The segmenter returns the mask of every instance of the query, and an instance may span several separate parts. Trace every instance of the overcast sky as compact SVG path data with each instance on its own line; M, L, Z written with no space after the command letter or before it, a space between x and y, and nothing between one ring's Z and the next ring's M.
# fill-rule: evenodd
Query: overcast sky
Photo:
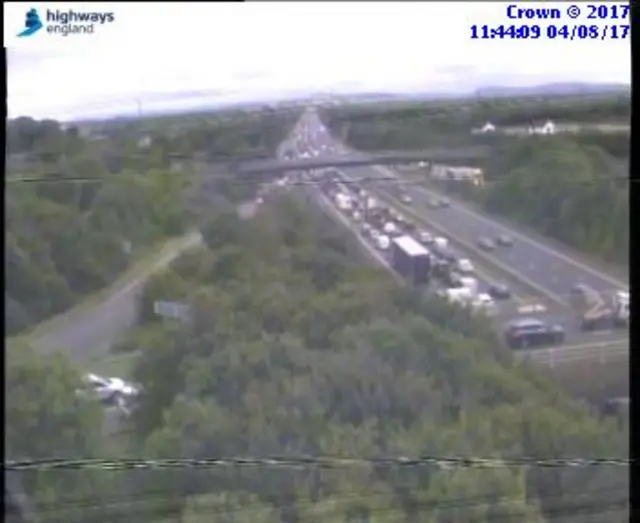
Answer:
M102 107L135 106L135 99L152 100L151 94L201 90L226 99L250 99L277 93L350 87L371 90L465 91L483 85L529 85L551 81L630 82L630 41L561 41L555 40L485 41L469 39L471 24L509 24L505 14L507 3L458 2L366 3L335 2L234 4L230 3L46 3L49 10L114 11L116 22L97 28L95 34L64 37L42 33L23 39L15 37L23 27L26 7L36 7L43 14L40 4L4 3L4 41L9 50L8 83L10 117L24 114L62 118ZM564 10L568 4L559 2L525 3L525 7L559 7Z

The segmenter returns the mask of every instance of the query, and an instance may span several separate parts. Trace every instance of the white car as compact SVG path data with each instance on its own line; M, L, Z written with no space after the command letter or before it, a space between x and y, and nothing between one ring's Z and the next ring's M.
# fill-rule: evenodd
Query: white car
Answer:
M137 387L127 383L123 380L119 378L106 378L90 373L85 375L83 380L86 387L98 396L99 400L103 402L112 402L123 396L133 397L137 395L139 391Z
M385 222L383 229L384 233L391 235L396 234L399 232L397 226L392 222L387 222L386 224Z
M469 259L463 258L458 260L458 268L460 272L468 274L474 272L474 267L472 263Z
M434 239L431 233L430 233L426 231L420 231L419 234L419 241L424 244L427 245L433 243Z
M474 308L477 310L481 310L487 314L491 315L495 314L496 310L495 303L489 294L485 293L480 293L482 294L478 294L473 304Z
M388 236L384 235L380 235L377 239L377 245L378 249L383 250L383 251L389 249L390 245L390 240Z

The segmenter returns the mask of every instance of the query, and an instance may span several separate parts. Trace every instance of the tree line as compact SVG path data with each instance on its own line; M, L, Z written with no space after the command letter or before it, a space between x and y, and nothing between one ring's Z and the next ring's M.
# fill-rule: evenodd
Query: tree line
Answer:
M5 271L8 279L5 294L7 332L12 335L19 333L44 319L68 309L82 297L109 284L144 251L161 240L184 233L194 220L193 198L206 185L204 196L221 194L235 201L250 194L257 182L240 187L233 183L233 173L223 166L211 166L211 158L272 154L295 121L295 115L264 112L253 116L242 113L225 113L220 117L207 115L95 125L86 132L83 125L66 126L52 120L38 121L24 117L7 122L7 193Z
M601 133L592 130L582 133L548 136L514 137L495 135L471 135L470 127L479 125L502 108L509 122L527 126L526 114L538 114L538 120L553 117L566 121L575 118L577 122L623 117L630 118L630 101L621 97L590 100L565 100L526 105L502 100L477 102L472 108L431 106L413 107L410 111L388 112L363 116L360 109L342 108L326 110L323 116L332 131L356 148L364 150L385 149L389 150L424 149L435 146L450 146L485 145L489 156L468 161L485 170L486 186L478 189L463 187L455 183L448 183L449 189L472 199L487 209L533 227L543 233L606 260L627 266L629 253L629 132ZM500 119L492 117L491 121L498 123Z

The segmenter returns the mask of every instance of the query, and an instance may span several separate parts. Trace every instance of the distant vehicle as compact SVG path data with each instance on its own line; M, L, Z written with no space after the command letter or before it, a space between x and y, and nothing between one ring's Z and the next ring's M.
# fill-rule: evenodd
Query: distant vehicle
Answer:
M437 249L447 249L449 243L447 238L439 236L440 237L436 237L433 239L433 243Z
M490 238L485 237L478 239L478 247L479 247L483 250L487 251L491 251L495 248L495 244L494 243Z
M563 327L559 325L550 325L541 320L534 318L524 318L510 323L505 330L504 335L505 341L508 347L512 349L533 349L539 347L561 345L565 341L565 332Z
M441 207L441 203L440 199L436 198L430 198L428 201L428 205L432 208L436 209Z
M457 303L462 305L466 305L470 303L473 299L473 294L471 290L465 287L458 287L454 288L449 288L445 290L445 295L449 302L453 303Z
M439 202L439 206L443 208L447 208L451 205L449 200L447 199L441 199Z
M407 281L411 284L416 285L426 284L430 281L431 263L431 256L428 250L419 243L409 236L401 236L393 240L393 249L392 264L394 269Z
M437 248L437 256L441 259L447 262L453 269L457 268L458 257L457 253L448 247L443 248Z
M458 260L457 265L458 270L463 273L469 274L474 272L474 267L472 263L469 259L465 258L463 258Z
M511 298L511 293L509 289L506 285L497 284L490 286L487 293L494 299L497 300L506 300Z
M572 288L570 296L572 307L578 312L581 329L585 331L608 330L616 327L619 328L628 326L630 311L630 293L626 291L616 291L609 297L586 285L578 284Z
M429 244L433 243L434 238L433 238L432 234L426 231L420 231L418 234L418 238L420 242L426 245L431 245Z
M117 401L118 397L125 396L131 397L138 395L138 389L132 385L125 383L121 378L106 378L89 373L83 377L85 389L95 394L102 403L113 403Z
M416 227L414 223L408 220L404 222L403 227L404 230L407 234L412 235L415 233Z
M385 222L383 229L384 233L391 235L397 234L399 232L397 227L395 223L391 222L387 222L386 224Z
M409 205L412 203L412 197L407 194L402 194L400 199L402 203Z
M478 283L477 279L472 277L466 276L460 276L459 279L459 283L462 287L466 288L470 291L472 295L476 295L478 290Z
M486 293L481 293L477 295L472 304L474 308L478 310L478 309L490 314L495 311L495 303L490 295Z
M496 244L499 246L509 247L513 245L513 240L510 236L506 235L501 235L496 238Z
M388 236L386 235L379 235L376 241L377 247L381 250L388 250L390 246L390 240Z

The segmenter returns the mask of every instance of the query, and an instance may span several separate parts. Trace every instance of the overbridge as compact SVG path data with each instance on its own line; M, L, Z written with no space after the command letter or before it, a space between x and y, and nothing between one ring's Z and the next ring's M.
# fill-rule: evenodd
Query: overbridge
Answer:
M421 162L431 162L454 163L474 161L488 157L489 148L481 146L432 149L421 151L400 152L388 151L364 155L357 153L349 153L338 156L302 159L298 158L289 160L283 159L254 159L234 162L234 169L241 174L261 174L327 168L332 167L343 168L373 165L392 165L413 164Z

